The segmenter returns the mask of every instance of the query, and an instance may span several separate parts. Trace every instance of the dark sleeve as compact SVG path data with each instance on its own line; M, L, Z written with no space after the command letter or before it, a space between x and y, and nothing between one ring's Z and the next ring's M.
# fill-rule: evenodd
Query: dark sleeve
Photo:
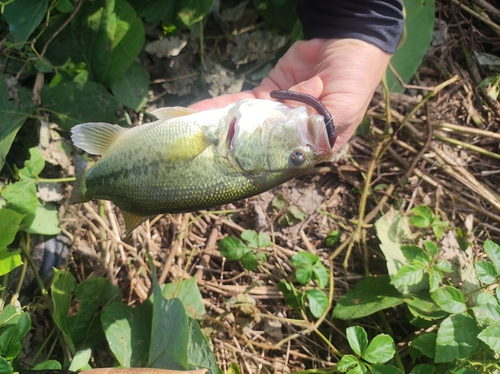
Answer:
M401 0L300 0L297 7L297 13L303 27L305 39L318 38L354 38L368 42L391 54L395 52L404 28L403 6Z

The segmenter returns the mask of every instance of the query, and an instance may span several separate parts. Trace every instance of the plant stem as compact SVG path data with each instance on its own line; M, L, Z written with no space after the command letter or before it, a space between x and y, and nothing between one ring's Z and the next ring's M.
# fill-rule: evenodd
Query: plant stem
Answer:
M37 178L37 183L60 183L73 182L77 179L74 177L67 177L65 178L46 179L44 178Z
M21 247L23 253L32 269L34 273L34 275L43 296L47 295L47 291L46 289L43 281L39 274L38 270L31 257L30 252L30 244L31 240L30 233L26 232L25 242Z

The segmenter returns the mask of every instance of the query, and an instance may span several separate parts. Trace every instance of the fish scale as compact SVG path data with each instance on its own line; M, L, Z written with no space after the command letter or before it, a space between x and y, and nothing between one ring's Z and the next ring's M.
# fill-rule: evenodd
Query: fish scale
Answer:
M317 163L329 158L331 150L328 144L322 116L308 114L304 107L289 106L270 100L246 99L221 109L197 112L184 108L163 108L155 113L160 119L148 124L128 129L104 123L89 123L76 126L72 129L74 144L92 154L100 154L101 158L91 167L79 158L75 169L76 179L70 202L74 203L97 199L110 200L123 211L128 233L145 219L157 214L193 211L221 205L258 194L310 170ZM304 162L299 165L290 157L298 152L304 155Z

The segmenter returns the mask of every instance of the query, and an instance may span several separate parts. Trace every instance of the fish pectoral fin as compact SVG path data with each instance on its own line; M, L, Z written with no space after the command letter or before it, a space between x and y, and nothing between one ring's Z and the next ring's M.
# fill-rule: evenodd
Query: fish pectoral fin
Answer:
M196 110L178 106L176 107L169 107L159 108L150 112L150 114L152 114L158 118L159 119L168 119L180 117L190 115L199 112Z
M217 137L208 130L201 131L194 134L188 138L181 138L171 143L165 153L166 162L174 162L176 163L187 162L195 158L211 145L217 142Z
M127 236L136 228L141 224L147 220L153 217L154 216L144 216L138 215L134 213L128 212L124 210L121 210L125 223L126 232L126 236Z
M75 145L88 153L96 155L102 155L109 147L123 132L127 131L127 129L120 126L101 122L91 122L87 123L81 124L75 126L71 129L72 135L72 139Z

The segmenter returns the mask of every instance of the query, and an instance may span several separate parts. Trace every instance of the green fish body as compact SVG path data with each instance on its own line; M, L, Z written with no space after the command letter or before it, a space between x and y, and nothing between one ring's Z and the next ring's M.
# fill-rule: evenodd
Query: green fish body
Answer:
M76 180L69 203L77 203L97 199L110 200L123 211L128 233L149 217L157 214L195 211L235 201L261 193L310 170L318 163L332 157L322 116L308 114L306 106L291 106L271 100L245 99L225 107L201 112L179 107L159 109L153 112L159 120L129 129L105 123L86 123L75 126L72 130L72 138L76 146L91 154L101 155L100 159L90 168L81 157L77 161L75 170Z

